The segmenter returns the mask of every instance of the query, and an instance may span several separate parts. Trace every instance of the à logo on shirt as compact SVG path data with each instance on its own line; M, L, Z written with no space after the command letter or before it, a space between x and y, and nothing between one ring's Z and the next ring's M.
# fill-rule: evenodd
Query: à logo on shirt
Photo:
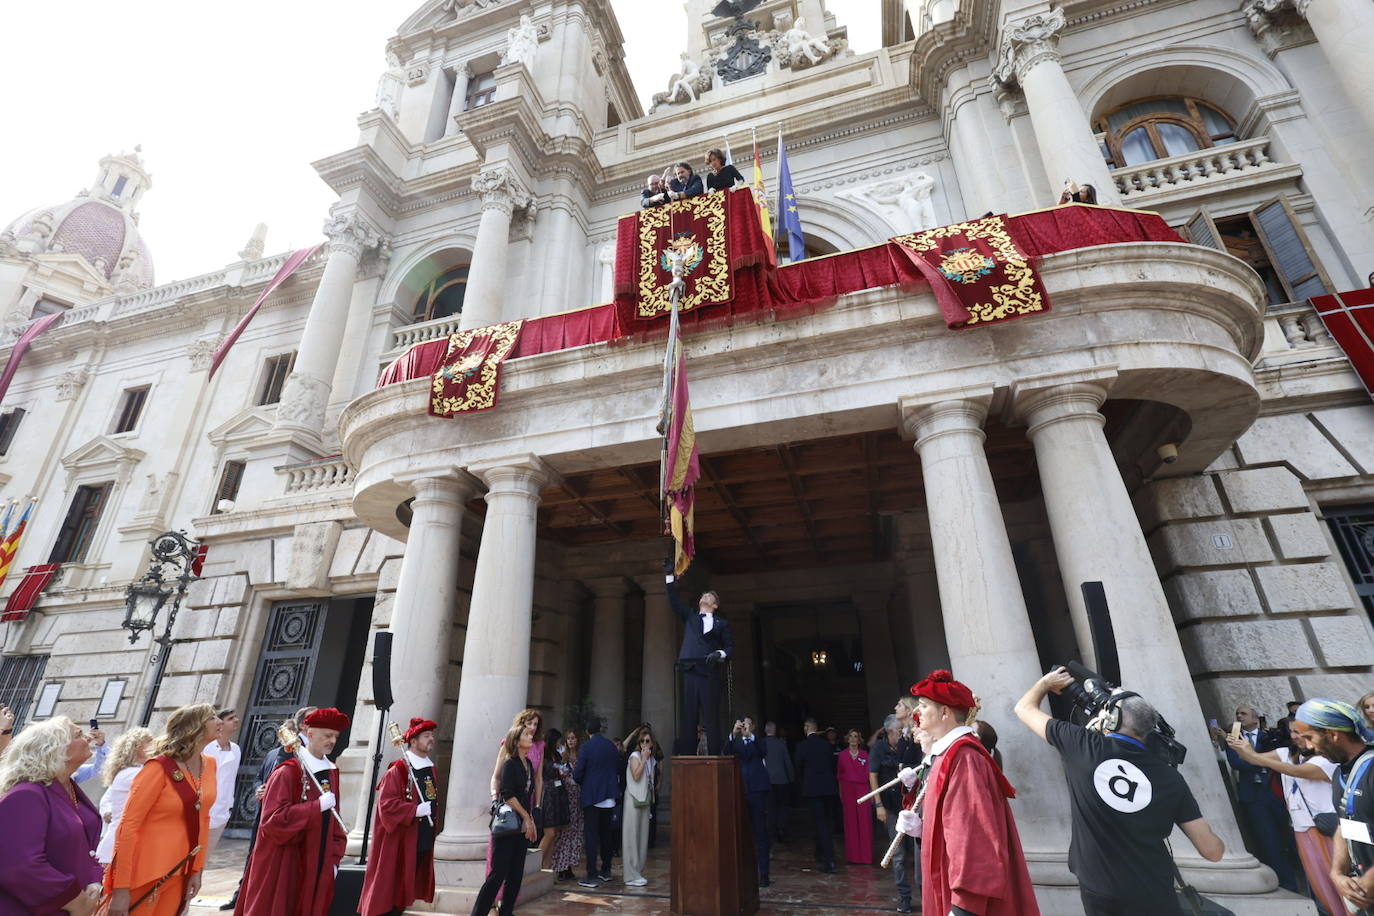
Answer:
M1134 813L1142 810L1150 804L1153 796L1153 788L1148 778L1137 766L1123 759L1113 758L1101 762L1094 772L1093 782L1095 790L1104 803L1115 810L1125 813Z

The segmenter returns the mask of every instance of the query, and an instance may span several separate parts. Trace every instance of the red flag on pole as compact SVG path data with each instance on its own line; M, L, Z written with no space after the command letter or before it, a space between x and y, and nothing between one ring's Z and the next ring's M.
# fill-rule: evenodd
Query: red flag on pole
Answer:
M268 296L290 277L319 247L319 244L293 252L286 260L271 281L266 285L253 305L235 327L216 348L212 356L212 362L208 377L212 378L229 351L254 317Z
M694 485L700 476L699 456L689 395L685 359L678 326L674 323L669 345L673 348L669 397L670 415L667 432L666 453L663 477L664 497L668 504L670 530L675 542L674 570L679 576L688 568L695 554L694 533Z
M15 374L31 342L63 317L66 312L56 312L40 318L23 331L11 352L10 357L0 378L0 401L2 401Z

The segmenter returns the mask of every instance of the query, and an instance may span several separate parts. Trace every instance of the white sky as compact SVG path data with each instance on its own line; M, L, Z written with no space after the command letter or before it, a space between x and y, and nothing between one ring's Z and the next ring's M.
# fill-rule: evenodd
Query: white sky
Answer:
M372 106L386 40L418 4L417 0L243 0L229 5L178 0L139 0L113 6L88 0L7 5L0 30L0 85L6 85L4 146L0 153L0 228L30 208L60 204L94 181L100 157L139 145L154 183L140 205L140 228L154 259L157 282L164 283L212 270L233 261L257 222L268 223L267 251L280 251L316 242L334 194L311 169L309 162L352 147L357 140L356 115ZM626 60L642 100L663 89L686 42L686 16L677 0L612 0L626 38ZM851 49L862 53L881 44L878 0L829 0L828 7L849 30Z

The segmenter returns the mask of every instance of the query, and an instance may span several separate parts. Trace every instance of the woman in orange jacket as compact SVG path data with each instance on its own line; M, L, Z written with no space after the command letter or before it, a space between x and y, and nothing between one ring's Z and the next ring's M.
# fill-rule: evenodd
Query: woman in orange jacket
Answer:
M111 896L108 916L179 916L189 900L199 893L209 831L209 817L216 793L215 761L199 752L215 735L218 726L213 705L199 704L180 708L173 713L149 760L134 779L116 836L113 859L105 879L106 890Z

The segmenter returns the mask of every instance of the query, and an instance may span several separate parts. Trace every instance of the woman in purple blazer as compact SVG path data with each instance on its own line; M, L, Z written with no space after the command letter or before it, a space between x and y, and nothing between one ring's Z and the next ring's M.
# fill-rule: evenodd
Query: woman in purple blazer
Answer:
M90 756L90 750L80 730L67 717L58 717L29 727L17 735L0 762L0 863L0 916L70 913L74 916L89 916L99 903L102 869L95 856L102 820L97 810L71 776Z

